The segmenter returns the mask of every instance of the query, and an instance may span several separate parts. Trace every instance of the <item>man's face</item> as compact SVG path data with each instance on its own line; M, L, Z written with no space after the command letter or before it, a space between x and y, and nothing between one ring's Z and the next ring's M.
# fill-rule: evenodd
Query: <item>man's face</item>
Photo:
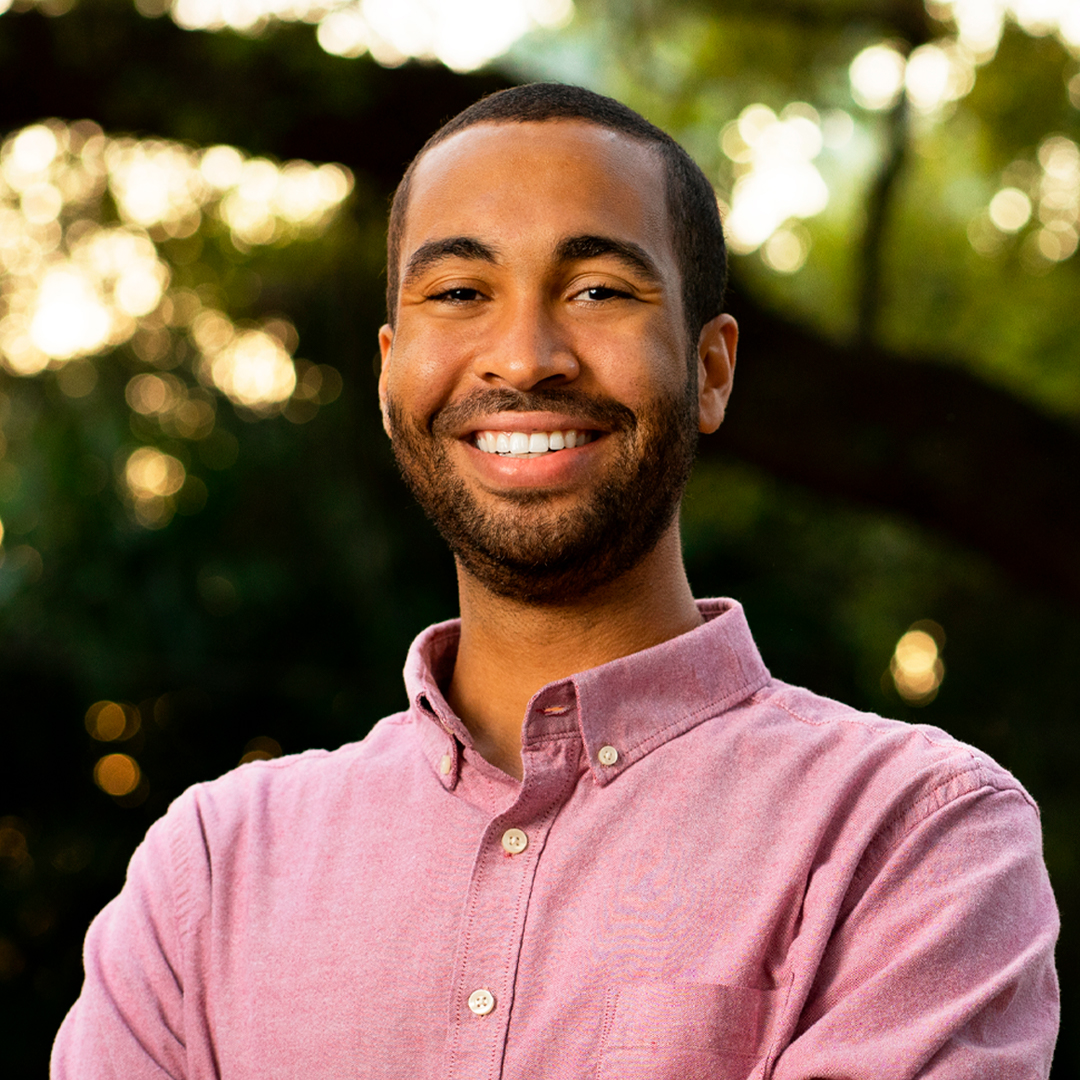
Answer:
M379 332L383 358L380 396L399 465L415 496L443 533L466 571L497 593L535 602L572 601L630 569L649 553L672 522L690 468L699 422L697 342L687 342L660 160L649 148L616 133L577 120L523 124L483 124L464 130L427 152L414 174L401 251L401 285L395 325Z

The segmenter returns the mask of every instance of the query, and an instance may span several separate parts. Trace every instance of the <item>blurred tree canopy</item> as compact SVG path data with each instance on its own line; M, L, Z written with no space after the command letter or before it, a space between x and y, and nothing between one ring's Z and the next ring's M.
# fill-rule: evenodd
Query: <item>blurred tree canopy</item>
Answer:
M938 725L988 751L1017 773L1042 805L1048 863L1066 923L1059 952L1065 1012L1054 1077L1080 1076L1074 989L1080 982L1077 687L1072 658L1080 651L1080 258L1080 8L1066 0L673 0L434 0L223 3L217 0L25 0L0 14L0 946L0 1061L7 1076L43 1076L51 1038L81 983L80 944L90 918L118 889L133 846L179 791L251 758L352 741L404 702L399 673L410 638L429 622L456 613L452 561L399 482L377 418L374 333L384 317L384 212L402 168L439 123L483 93L530 78L576 81L623 99L682 140L716 184L734 252L730 305L743 327L737 385L728 421L703 447L682 518L688 566L696 592L740 598L774 674L875 711Z

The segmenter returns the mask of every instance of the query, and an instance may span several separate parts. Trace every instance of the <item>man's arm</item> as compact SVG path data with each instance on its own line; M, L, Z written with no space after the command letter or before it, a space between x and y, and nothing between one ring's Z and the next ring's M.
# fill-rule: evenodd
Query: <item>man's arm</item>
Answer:
M1042 857L1038 815L1021 790L986 786L950 800L926 814L909 816L866 854L826 950L792 1040L775 1060L774 1080L843 1077L852 1080L1046 1080L1058 1025L1058 987L1052 957L1059 919Z
M52 1080L90 1080L107 1077L128 1080L177 1080L189 1074L189 1050L185 1043L185 1010L182 942L178 926L170 832L177 806L152 828L133 856L123 890L93 921L84 946L85 981L79 998L66 1017L54 1045L51 1064Z

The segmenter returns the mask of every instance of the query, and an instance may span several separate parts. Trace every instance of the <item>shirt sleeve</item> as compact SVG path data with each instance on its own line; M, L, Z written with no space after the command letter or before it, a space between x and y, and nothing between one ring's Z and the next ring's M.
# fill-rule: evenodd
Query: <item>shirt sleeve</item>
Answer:
M983 786L902 821L885 840L868 848L823 955L793 1037L775 1059L774 1080L843 1077L850 1080L1046 1080L1058 1026L1058 986L1052 957L1059 919L1043 860L1037 811L1021 789Z
M84 948L85 979L80 996L64 1020L53 1047L50 1075L55 1080L106 1080L179 1080L188 1075L188 1049L185 1043L185 1018L183 944L179 931L170 836L178 817L175 807L151 829L131 860L123 891L101 911L89 929Z

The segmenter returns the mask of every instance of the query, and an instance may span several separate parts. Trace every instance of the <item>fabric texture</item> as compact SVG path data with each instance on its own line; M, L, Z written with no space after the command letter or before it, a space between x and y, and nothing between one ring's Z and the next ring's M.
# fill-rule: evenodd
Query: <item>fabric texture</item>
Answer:
M1043 863L1037 809L1018 782L986 756L940 731L866 715L769 677L736 602L700 601L706 624L674 640L544 687L529 704L523 727L524 780L516 782L483 760L438 688L452 669L459 631L456 621L432 627L415 641L406 665L409 710L382 720L361 743L248 765L185 792L147 833L120 895L94 920L85 945L85 987L58 1035L51 1064L55 1080L407 1078L411 1080L580 1080L764 1080L976 1080L1046 1078L1057 1026L1056 909Z

